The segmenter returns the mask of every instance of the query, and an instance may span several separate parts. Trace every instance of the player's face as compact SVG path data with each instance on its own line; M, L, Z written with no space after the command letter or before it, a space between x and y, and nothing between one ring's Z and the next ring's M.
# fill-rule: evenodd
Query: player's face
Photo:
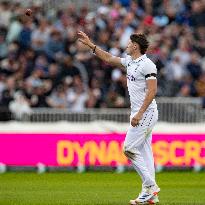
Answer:
M134 53L138 50L138 46L137 43L133 43L130 39L129 41L126 49L126 51L128 55L132 55Z

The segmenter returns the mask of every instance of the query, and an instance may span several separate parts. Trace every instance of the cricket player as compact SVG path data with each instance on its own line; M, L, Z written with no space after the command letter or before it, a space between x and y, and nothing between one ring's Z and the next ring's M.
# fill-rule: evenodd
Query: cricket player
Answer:
M97 57L113 66L125 68L127 73L127 85L130 97L131 107L130 125L124 143L124 153L132 163L134 168L140 176L142 180L142 191L136 199L130 201L130 205L143 204L155 204L159 202L158 195L160 189L156 183L155 178L154 162L151 144L152 140L152 130L158 119L158 113L156 101L154 100L157 90L157 70L155 65L145 54L149 45L145 35L143 34L131 34L126 50L127 56L124 58L114 56L94 44L84 32L78 32L79 41L88 46Z

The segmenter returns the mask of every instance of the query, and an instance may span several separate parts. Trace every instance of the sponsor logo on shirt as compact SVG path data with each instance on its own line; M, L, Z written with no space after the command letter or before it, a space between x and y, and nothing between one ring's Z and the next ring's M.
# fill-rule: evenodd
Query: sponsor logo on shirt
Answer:
M133 75L127 74L127 78L128 80L134 82L132 81L136 81L136 79Z

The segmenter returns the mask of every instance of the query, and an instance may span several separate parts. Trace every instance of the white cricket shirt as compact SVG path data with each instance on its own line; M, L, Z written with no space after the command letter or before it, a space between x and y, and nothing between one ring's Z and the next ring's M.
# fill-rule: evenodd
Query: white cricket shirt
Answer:
M157 69L156 70L156 66L145 54L140 57L134 60L129 55L124 58L121 58L121 64L126 68L127 72L127 84L130 98L131 106L131 112L132 114L138 112L142 105L144 101L146 94L147 89L146 80L151 79L156 79ZM157 105L155 99L153 99L153 100L149 106L148 109L157 109Z

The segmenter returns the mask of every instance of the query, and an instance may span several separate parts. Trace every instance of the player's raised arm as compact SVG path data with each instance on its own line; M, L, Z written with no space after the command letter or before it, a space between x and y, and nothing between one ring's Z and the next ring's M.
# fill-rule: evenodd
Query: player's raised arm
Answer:
M79 41L86 45L87 46L92 49L92 52L96 54L97 57L111 65L121 67L123 67L122 63L121 65L121 61L120 57L118 57L114 56L107 52L103 50L93 43L85 33L81 31L79 31L78 34Z

